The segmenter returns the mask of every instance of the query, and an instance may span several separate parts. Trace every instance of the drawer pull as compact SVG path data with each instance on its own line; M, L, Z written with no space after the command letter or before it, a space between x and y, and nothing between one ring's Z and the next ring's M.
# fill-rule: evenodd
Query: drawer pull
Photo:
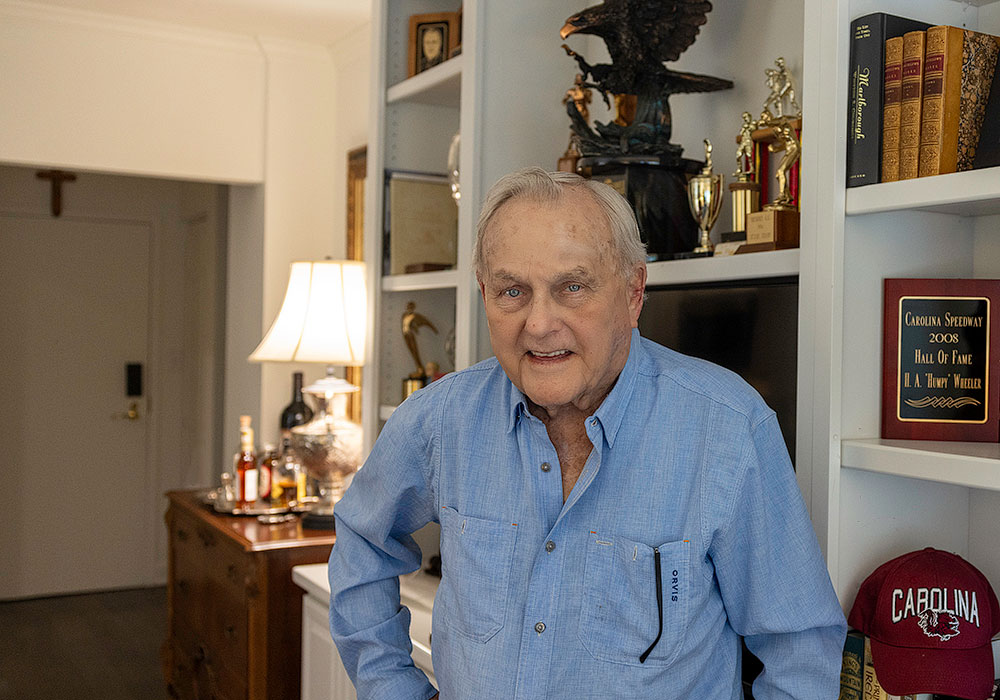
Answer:
M199 529L197 532L199 538L202 542L203 546L207 547L211 547L215 545L215 538L214 534L210 532L205 530Z
M179 528L176 532L177 539L180 541L186 541L189 539L189 535L187 531Z
M232 640L236 640L236 631L234 625L227 625L225 628L225 635L228 639Z
M230 564L227 569L227 575L230 580L237 583L239 577L238 576L237 568L235 564Z

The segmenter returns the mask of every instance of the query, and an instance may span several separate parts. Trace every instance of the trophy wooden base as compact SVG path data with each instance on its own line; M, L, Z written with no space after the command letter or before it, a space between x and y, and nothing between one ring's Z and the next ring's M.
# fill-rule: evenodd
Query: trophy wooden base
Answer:
M799 247L799 224L800 216L798 211L781 209L766 209L762 211L751 213L747 220L747 243L739 248L738 254L792 248Z

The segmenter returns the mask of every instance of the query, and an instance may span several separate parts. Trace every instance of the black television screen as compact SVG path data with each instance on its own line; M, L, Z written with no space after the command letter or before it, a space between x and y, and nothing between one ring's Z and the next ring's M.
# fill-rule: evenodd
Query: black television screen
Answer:
M755 388L776 413L789 453L794 461L795 437L798 289L797 277L651 288L638 323L641 335L679 352L708 360L736 372Z

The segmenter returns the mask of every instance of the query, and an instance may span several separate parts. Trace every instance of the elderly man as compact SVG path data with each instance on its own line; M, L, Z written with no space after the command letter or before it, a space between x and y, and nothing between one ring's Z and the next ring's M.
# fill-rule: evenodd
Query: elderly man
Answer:
M405 400L388 421L370 456L337 509L337 542L330 557L331 631L361 699L426 700L436 692L409 657L408 611L400 606L396 576L417 569L421 555L410 534L432 520L440 523L443 572L433 614L433 664L443 700L504 700L536 698L727 699L742 697L740 636L765 665L753 688L757 700L836 698L845 623L802 501L774 414L740 378L718 366L683 356L640 337L636 328L643 301L646 271L636 223L627 202L609 187L568 174L529 169L506 176L489 191L479 222L474 260L496 358L447 376Z

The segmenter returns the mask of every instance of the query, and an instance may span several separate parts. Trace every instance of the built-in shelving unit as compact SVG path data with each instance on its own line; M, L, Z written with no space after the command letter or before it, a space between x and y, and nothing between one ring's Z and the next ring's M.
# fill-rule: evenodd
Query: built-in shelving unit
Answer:
M813 386L811 401L799 403L800 478L841 602L849 609L862 579L889 558L926 545L956 552L979 567L996 586L1000 586L1000 558L995 545L1000 535L1000 444L880 439L883 279L897 277L932 278L1000 278L1000 167L845 189L849 28L853 18L878 11L1000 34L1000 3L945 0L806 0L806 24L819 34L805 46L804 120L822 136L803 157L804 210L801 272L800 319L808 319L800 345L800 380Z

